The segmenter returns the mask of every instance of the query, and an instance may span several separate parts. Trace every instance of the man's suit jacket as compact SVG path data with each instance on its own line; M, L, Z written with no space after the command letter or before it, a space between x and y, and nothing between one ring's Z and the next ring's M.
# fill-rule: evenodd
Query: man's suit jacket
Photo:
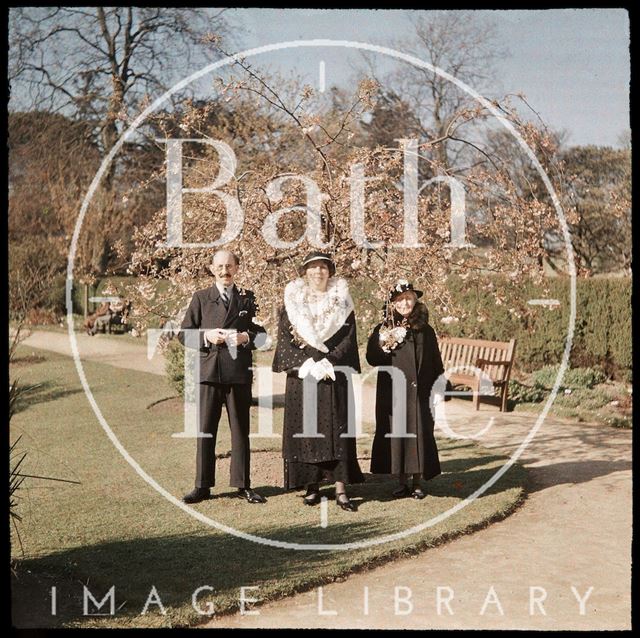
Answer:
M264 328L253 322L257 308L254 292L234 286L228 309L224 306L217 287L215 284L209 288L197 291L193 296L181 325L181 329L194 329L207 330L215 328L235 329L239 332L247 332L250 340L248 344L235 347L236 355L235 359L226 344L216 346L205 341L202 332L199 339L200 363L200 381L230 384L252 383L252 350L256 348L255 341L257 334L266 332ZM185 345L184 333L180 332L179 339Z

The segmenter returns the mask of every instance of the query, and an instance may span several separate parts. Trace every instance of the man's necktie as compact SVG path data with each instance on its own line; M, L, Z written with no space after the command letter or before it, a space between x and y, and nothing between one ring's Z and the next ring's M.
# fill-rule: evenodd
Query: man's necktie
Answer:
M224 306L227 310L229 303L229 299L226 288L225 288L221 294L221 298Z

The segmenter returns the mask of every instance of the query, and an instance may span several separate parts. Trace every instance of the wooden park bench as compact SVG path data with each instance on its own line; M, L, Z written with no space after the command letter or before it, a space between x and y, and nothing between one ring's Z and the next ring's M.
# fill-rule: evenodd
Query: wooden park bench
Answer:
M444 337L438 340L446 375L452 386L459 385L469 387L473 393L473 406L478 410L481 397L484 402L500 405L500 411L507 411L508 384L513 363L516 339L507 342L489 341L474 339ZM473 367L487 374L498 392L497 396L480 394L480 373L472 369Z

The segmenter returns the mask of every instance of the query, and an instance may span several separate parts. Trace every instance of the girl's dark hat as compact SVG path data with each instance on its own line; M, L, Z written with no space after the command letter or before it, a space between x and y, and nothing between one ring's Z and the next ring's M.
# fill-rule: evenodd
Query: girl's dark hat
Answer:
M405 292L410 291L414 292L418 298L423 297L423 292L419 290L414 289L413 284L405 280L399 280L390 290L388 295L388 299L391 303L399 296Z
M330 273L330 277L334 275L336 271L336 267L334 262L332 258L329 254L321 252L315 251L306 255L299 268L300 274L304 273L308 264L313 261L320 260L326 261L328 264Z

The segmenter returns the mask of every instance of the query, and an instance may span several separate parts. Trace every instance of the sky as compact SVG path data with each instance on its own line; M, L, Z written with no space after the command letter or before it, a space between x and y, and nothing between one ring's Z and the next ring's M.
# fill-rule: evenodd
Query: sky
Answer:
M618 146L620 135L629 130L629 94L630 66L628 13L622 9L498 10L476 12L495 20L499 43L508 52L496 62L496 79L492 94L522 93L551 129L566 131L566 144ZM388 10L372 10L232 9L228 14L237 51L285 41L320 38L355 41L387 46L411 32L412 22L417 14L429 15L430 11ZM320 61L324 62L324 85L349 86L354 76L353 65L357 62L358 54L343 48L300 48L262 54L252 59L254 63L304 75L311 84L320 87L321 81Z

